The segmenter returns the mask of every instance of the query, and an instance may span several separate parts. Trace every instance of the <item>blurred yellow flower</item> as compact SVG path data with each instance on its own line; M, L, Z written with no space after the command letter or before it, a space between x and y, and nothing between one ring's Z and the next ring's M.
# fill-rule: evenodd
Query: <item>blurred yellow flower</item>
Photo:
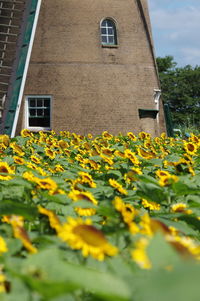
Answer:
M88 219L84 221L80 218L75 219L71 217L69 217L66 223L64 223L62 227L59 231L58 235L63 241L67 242L70 247L77 250L81 250L84 257L91 256L98 260L103 261L106 255L109 256L115 256L118 252L117 248L113 246L108 242L103 233L92 225L92 221Z
M89 202L95 205L99 204L98 203L98 202L90 192L85 192L77 190L72 190L68 195L72 200L76 202L77 201L84 200ZM80 216L91 216L95 214L96 212L97 211L93 208L84 208L76 207L75 210Z
M190 155L195 155L197 151L198 147L196 146L198 145L192 142L184 142L184 148L186 152Z
M13 150L13 151L19 155L20 156L24 156L25 154L25 153L22 148L23 147L20 147L16 142L12 142L11 141L10 146Z
M150 210L154 210L159 211L161 208L160 204L159 204L155 202L146 200L147 199L142 199L142 204L144 208L148 208Z
M127 190L123 188L121 184L119 183L114 179L109 179L109 182L110 186L111 186L116 189L119 193L126 195L128 194Z
M45 189L50 191L51 192L56 190L57 188L57 184L53 179L49 178L45 178L43 179L38 178L36 179L36 183L37 183L39 188Z
M0 180L11 180L13 177L12 176L14 173L13 169L9 166L7 162L0 162Z
M46 215L49 219L49 221L51 228L55 229L56 231L60 231L59 230L61 226L61 224L56 214L52 211L42 207L43 206L38 206L38 210L40 214Z
M33 133L27 129L25 129L21 130L21 133L20 133L22 137L33 137Z
M4 239L2 239L4 238L0 236L0 254L3 253L7 252L8 251L6 243Z
M131 253L133 260L143 269L151 269L152 265L149 258L148 257L146 252L147 246L148 248L149 240L146 238L140 238L135 244L135 248Z

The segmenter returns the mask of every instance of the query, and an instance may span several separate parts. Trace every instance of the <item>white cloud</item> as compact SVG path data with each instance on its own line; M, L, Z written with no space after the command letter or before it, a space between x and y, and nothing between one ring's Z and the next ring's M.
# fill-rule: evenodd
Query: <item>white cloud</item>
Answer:
M198 65L200 65L200 48L184 48L179 51L184 55L182 56L186 59L184 60L190 62L190 64L195 66L198 62Z
M194 65L200 64L200 59L199 55L200 43L199 35L200 29L200 0L149 0L150 12L153 31L155 46L157 55L164 56L169 54L174 56L175 60L181 65L185 65L189 64Z

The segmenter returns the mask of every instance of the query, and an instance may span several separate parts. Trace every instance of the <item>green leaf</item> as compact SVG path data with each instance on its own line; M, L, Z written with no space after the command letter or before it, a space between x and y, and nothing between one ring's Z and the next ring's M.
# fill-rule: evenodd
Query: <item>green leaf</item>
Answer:
M18 201L5 200L0 202L0 215L10 215L14 214L16 215L23 216L26 218L31 220L37 217L38 216L38 212L37 208L31 206L27 204L28 205L16 202Z
M177 182L172 184L172 188L174 192L175 192L177 196L184 195L190 195L188 194L196 195L200 195L200 189L197 187L191 187L191 184L189 185L183 183L179 181Z
M138 195L143 198L147 199L147 200L159 203L165 202L167 199L166 193L165 192L163 188L159 187L159 186L152 183L139 182L138 187L138 191L137 189L136 195Z
M164 224L168 226L172 226L186 235L188 235L197 236L197 232L190 226L184 221L179 221L181 220L175 221L171 220L164 217L157 217L157 219L164 223Z
M152 264L153 269L163 268L164 269L168 266L174 265L176 263L180 261L180 258L176 252L169 243L167 243L165 239L161 233L157 233L153 238L150 243L150 244L147 249L147 253L149 257Z
M160 270L154 270L149 273L148 277L145 277L143 281L141 280L140 286L138 288L138 300L143 301L170 301L168 300L177 301L179 300L184 301L198 301L200 294L199 284L200 274L200 270L198 265L190 262L180 263L173 267L172 271Z
M17 271L12 270L11 265L9 268L14 274L16 276L24 280L31 289L38 292L46 298L52 298L77 289L83 289L96 295L104 298L104 300L111 300L115 301L128 300L130 299L130 290L124 281L118 277L108 273L104 273L82 266L68 263L61 260L59 251L56 249L50 249L48 250L42 251L38 254L33 255L24 261L22 268L22 275Z

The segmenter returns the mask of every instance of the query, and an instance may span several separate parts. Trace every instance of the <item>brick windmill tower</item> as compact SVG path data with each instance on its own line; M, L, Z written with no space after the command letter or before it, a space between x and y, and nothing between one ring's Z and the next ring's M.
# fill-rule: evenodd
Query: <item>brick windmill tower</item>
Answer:
M52 0L0 0L0 94L2 115L1 122L1 132L13 136L19 133L21 129L26 128L33 131L54 129L55 131L67 130L82 134L90 133L97 134L105 130L115 133L132 131L136 133L144 130L156 135L165 129L162 104L159 105L160 92L159 83L154 54L148 10L147 0Z

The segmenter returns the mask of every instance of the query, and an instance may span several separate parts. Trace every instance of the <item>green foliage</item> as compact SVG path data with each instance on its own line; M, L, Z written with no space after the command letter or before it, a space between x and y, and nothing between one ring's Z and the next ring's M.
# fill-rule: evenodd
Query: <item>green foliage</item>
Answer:
M161 84L162 94L164 102L169 104L172 114L175 127L182 127L184 126L188 128L192 127L199 130L200 124L200 118L199 120L200 112L200 66L193 67L189 65L182 67L176 67L177 64L174 61L172 56L167 56L163 58L159 57L157 59L158 68Z
M132 141L133 134L115 136L105 133L94 138L94 139L66 132L59 135L53 132L32 134L26 130L27 137L8 138L8 144L0 144L0 301L166 301L170 300L199 301L199 285L200 271L199 267L200 249L200 136L191 136L187 142L180 139L169 138L164 135L154 138L144 132ZM48 148L56 154L55 158L48 157L46 150ZM80 213L76 210L89 210L89 216ZM96 252L103 252L103 257L95 257ZM171 59L169 58L162 67L169 66ZM117 252L107 253L107 247ZM18 147L12 145L13 140L17 143ZM71 244L75 236L76 244ZM6 251L3 242L7 245ZM135 251L137 256L132 255Z

